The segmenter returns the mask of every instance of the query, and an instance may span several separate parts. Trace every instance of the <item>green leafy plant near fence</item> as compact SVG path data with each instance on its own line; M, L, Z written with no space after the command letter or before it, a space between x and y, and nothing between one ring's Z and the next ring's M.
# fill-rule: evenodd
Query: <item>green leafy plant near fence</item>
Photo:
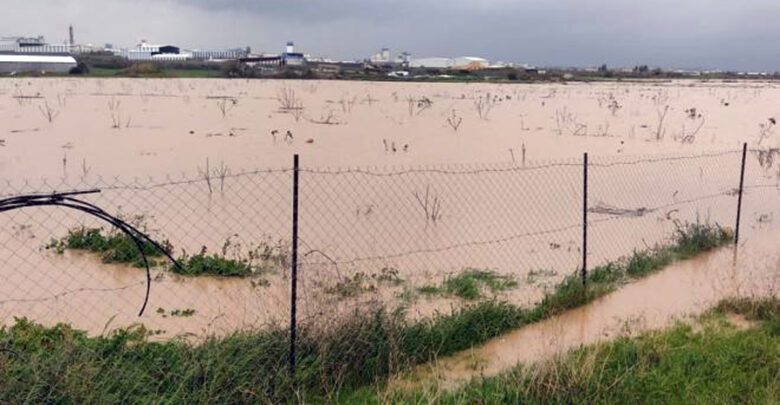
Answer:
M187 276L208 275L230 277L246 277L271 271L271 267L284 265L286 261L286 253L265 244L251 251L246 257L228 258L225 254L231 245L227 240L221 254L208 254L204 247L198 254L190 256L184 253L177 260L180 266L170 265L170 272ZM69 231L65 237L53 240L44 247L61 254L67 249L86 251L99 254L104 263L123 263L138 267L144 267L142 255L133 239L116 228L106 232L101 228L91 228L79 227ZM160 266L168 263L165 253L171 254L173 247L169 240L161 242L164 252L147 242L142 243L143 251L152 266Z
M67 235L59 240L54 239L44 247L62 254L66 249L83 250L99 254L104 263L125 263L142 268L144 264L141 252L133 239L117 229L113 229L105 233L102 228L93 228L79 227L69 231ZM159 244L164 248L165 252L160 251L157 247L145 241L141 242L143 253L149 258L154 259L163 257L165 253L172 252L172 245L166 240Z
M420 321L409 321L402 310L390 311L378 305L363 308L325 329L302 327L298 330L297 383L294 394L286 370L289 335L286 327L274 327L261 331L238 332L226 337L212 337L195 345L176 339L166 342L154 342L147 340L151 333L141 328L117 331L105 337L90 337L65 325L48 328L22 320L0 332L0 403L108 403L117 401L171 403L274 403L295 402L302 398L330 401L338 395L374 383L414 365L470 348L509 331L587 303L635 277L647 275L673 260L687 258L721 245L731 239L730 233L717 226L697 224L680 224L673 243L591 270L586 288L576 273L567 278L541 302L530 309L494 300L477 302L448 314L442 314Z

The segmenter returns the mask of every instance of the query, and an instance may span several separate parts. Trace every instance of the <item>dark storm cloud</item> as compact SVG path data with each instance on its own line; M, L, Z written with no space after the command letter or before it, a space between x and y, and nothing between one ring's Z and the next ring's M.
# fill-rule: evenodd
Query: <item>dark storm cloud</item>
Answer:
M5 0L9 2L0 18L0 35L44 33L51 39L61 39L68 23L76 24L79 38L98 43L109 42L130 45L142 38L157 42L168 42L189 46L250 46L259 51L278 51L285 41L294 40L304 52L344 59L362 58L384 46L391 47L395 52L406 50L417 56L445 56L474 55L496 60L534 63L541 65L625 65L646 64L670 67L707 67L758 70L780 70L780 59L773 49L780 32L775 16L780 16L780 2L767 0L736 1L716 0L473 0L67 0Z

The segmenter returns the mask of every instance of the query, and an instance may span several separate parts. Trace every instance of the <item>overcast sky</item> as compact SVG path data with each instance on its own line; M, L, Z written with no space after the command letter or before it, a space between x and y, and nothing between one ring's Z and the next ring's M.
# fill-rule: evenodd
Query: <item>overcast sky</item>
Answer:
M77 42L131 46L140 40L189 47L252 47L253 51L280 52L286 40L293 40L301 52L338 59L364 58L385 46L394 52L407 51L416 56L481 56L493 61L507 61L549 66L586 66L606 63L611 66L658 65L665 67L711 68L780 71L780 0L323 0L0 0L0 36L44 35L49 42L65 42L68 24L75 25Z

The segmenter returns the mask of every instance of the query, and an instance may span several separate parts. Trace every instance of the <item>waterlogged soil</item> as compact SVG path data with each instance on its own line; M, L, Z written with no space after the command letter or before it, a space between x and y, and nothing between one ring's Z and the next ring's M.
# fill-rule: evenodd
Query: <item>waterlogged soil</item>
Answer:
M483 345L420 367L412 374L414 378L403 377L395 383L403 385L423 382L438 383L450 388L478 376L493 376L521 364L533 364L565 353L569 350L622 337L631 337L646 331L667 327L677 322L695 322L694 318L715 305L722 299L743 297L748 298L776 297L780 282L780 251L776 248L780 232L776 229L757 233L737 247L731 245L686 261L676 263L653 275L630 284L585 306L571 310L548 320L533 324L490 341ZM743 317L729 314L727 320L738 328L749 328L752 324Z
M0 79L0 196L97 188L101 193L82 197L108 211L143 225L152 237L171 241L176 255L206 251L244 258L262 251L289 258L292 222L292 154L301 154L299 313L300 322L331 321L373 303L405 307L410 318L423 318L469 303L456 297L419 294L419 287L440 285L445 278L468 268L487 269L515 279L517 287L495 294L518 305L532 305L582 263L582 152L589 152L589 262L591 267L671 240L679 223L700 221L734 226L742 142L766 149L780 147L780 138L769 118L779 117L780 85L761 82L664 82L536 85L234 80L92 79ZM160 331L161 338L215 334L288 322L290 283L289 268L272 264L249 278L182 277L154 268L149 302L143 317L137 317L147 288L144 270L102 263L95 255L69 251L61 256L43 247L76 226L106 226L91 217L61 208L33 208L0 213L0 323L9 324L20 315L48 324L65 321L94 334L138 323ZM741 233L746 238L773 225L780 212L780 153L748 152ZM289 110L280 100L283 90L294 92L299 107ZM187 316L171 316L170 311L190 309ZM391 281L380 278L387 270L398 276Z

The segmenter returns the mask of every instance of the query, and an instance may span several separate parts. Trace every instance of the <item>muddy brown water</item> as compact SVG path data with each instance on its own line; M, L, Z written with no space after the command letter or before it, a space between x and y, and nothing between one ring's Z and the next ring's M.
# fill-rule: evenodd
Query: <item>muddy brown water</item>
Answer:
M780 252L777 247L780 230L776 228L756 233L737 248L732 245L687 261L675 263L658 273L630 284L592 303L539 323L533 324L492 340L485 344L451 357L440 359L434 363L419 367L413 375L416 381L438 382L445 387L451 387L479 376L494 376L519 364L531 364L548 359L578 347L611 340L623 336L632 336L645 331L667 327L679 321L686 322L718 303L722 299L744 297L754 298L777 297L780 286ZM745 325L744 319L736 321L739 327ZM398 380L399 384L408 384L411 380Z
M289 255L291 220L291 156L302 154L300 313L303 321L330 320L373 302L407 306L410 317L421 318L465 304L451 297L414 296L416 287L436 284L465 268L489 269L516 279L519 287L498 294L499 298L530 306L579 265L581 258L582 151L591 153L589 263L596 265L670 240L678 221L707 221L733 227L741 141L757 144L761 124L773 115L780 90L774 83L677 82L625 84L528 85L381 83L297 81L12 79L0 83L0 196L100 187L102 193L84 198L112 213L141 217L154 238L171 240L177 254L206 250L240 256L259 248ZM139 269L103 264L96 257L72 251L60 256L42 247L75 226L101 226L93 218L63 209L32 208L0 214L0 321L9 325L17 315L48 324L65 321L94 334L139 322L164 332L161 337L217 334L287 322L290 298L288 269L279 266L253 278L179 277L156 268L147 314L137 317L145 289L145 273ZM746 236L772 225L779 214L778 159L749 152L742 232ZM276 96L285 85L294 89L306 107L301 120L280 111ZM361 272L369 281L356 297L343 298L326 290ZM488 94L497 101L487 120L478 118L473 101ZM440 219L428 221L420 204L426 194L440 202ZM656 141L654 125L663 106L670 105L663 139ZM408 96L431 98L433 107L409 114ZM383 269L397 270L401 285L376 282ZM217 107L218 97L234 97L238 103L223 117ZM779 146L780 137L768 127L762 148ZM456 132L445 123L453 110L465 120ZM59 114L50 124L41 112L43 99ZM680 140L705 121L692 144ZM191 317L169 317L176 310L195 309ZM316 123L333 111L338 125ZM21 102L15 95L39 94L44 98ZM616 98L621 107L613 111L606 107ZM688 116L692 106L703 116ZM284 141L288 129L295 139Z

